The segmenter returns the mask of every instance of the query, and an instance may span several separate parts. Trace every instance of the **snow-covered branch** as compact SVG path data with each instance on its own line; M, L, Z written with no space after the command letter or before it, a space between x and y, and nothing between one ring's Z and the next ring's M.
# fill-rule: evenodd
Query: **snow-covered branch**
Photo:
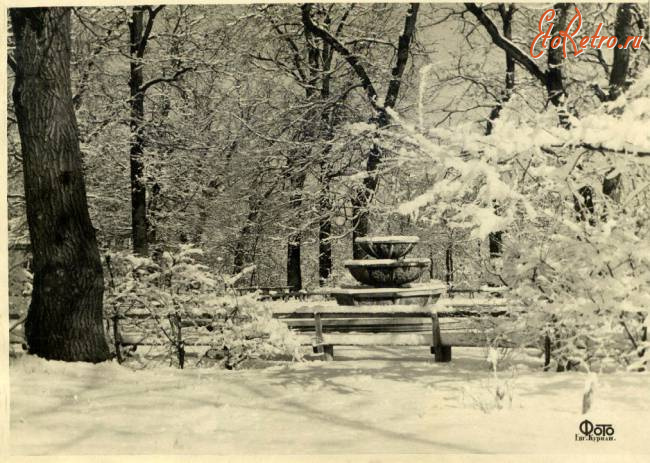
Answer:
M479 21L484 27L490 36L494 44L502 49L533 76L543 85L546 85L547 76L545 72L536 64L534 60L523 51L515 44L502 35L493 20L486 14L484 10L475 3L466 3L465 6Z

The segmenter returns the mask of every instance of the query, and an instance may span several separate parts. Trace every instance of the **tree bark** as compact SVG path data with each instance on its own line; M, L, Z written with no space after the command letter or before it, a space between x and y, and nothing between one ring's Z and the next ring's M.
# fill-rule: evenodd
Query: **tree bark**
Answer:
M287 285L294 291L298 291L302 289L301 257L301 234L297 233L298 234L293 234L288 238L287 253Z
M103 293L103 273L95 235L89 214L70 82L70 8L31 8L9 10L16 43L16 77L12 95L18 124L22 148L26 209L33 255L33 291L25 327L29 353L53 360L101 362L108 359L110 354L105 336L102 313Z
M474 3L465 3L466 9L471 12L484 27L490 36L493 43L503 50L513 60L524 68L543 85L546 87L549 101L556 107L560 107L566 99L566 91L564 77L562 47L548 50L548 68L545 72L540 68L535 60L500 33L497 26L481 7ZM554 31L566 30L569 3L556 3L553 8L558 11L558 19L555 25ZM568 122L568 115L565 113L560 115L560 123L566 127Z
M614 56L609 79L609 93L603 93L602 101L614 101L628 89L629 85L628 78L630 53L629 49L615 47L613 52ZM627 37L633 34L633 12L634 4L622 3L617 6L615 33L618 43L625 43ZM593 199L595 192L591 186L583 186L579 190L582 200L574 196L574 208L577 214L577 219L583 221L588 220L595 225L595 209ZM615 201L619 200L621 192L622 178L620 174L609 177L613 169L612 167L606 174L602 184L602 191L604 195L608 196ZM600 214L603 220L607 218L606 211L602 210Z
M373 145L368 155L366 167L366 176L363 181L362 186L352 199L352 211L353 215L352 219L353 231L353 259L363 259L367 255L356 243L357 238L366 236L370 233L369 212L368 208L371 201L377 188L378 182L378 177L376 173L381 161L381 154L380 149L377 145Z
M564 60L562 46L555 49L549 47L548 54L548 69L546 73L546 85L549 101L556 107L560 108L566 100L567 93L565 88L564 69ZM557 11L557 22L555 28L556 31L565 30L568 22L568 13L569 3L556 3L553 8ZM568 114L565 113L560 115L560 124L566 127L568 123Z
M296 230L290 233L287 239L287 253L286 270L287 284L295 291L302 290L301 251L301 241L302 235L300 222L301 208L303 201L303 195L302 191L306 177L303 164L307 162L309 149L306 149L306 155L300 150L295 151L289 161L288 173L291 192L289 204L290 208L296 215ZM320 77L321 52L317 45L309 27L305 23L306 17L302 15L307 53L307 72L302 72L301 77L304 81L307 102L314 102L317 96L316 86ZM317 123L313 111L308 111L300 137L305 141L313 142Z
M503 106L510 98L515 85L515 59L507 53L505 53L506 62L505 83L505 91L502 100L498 102L491 112L488 119L486 130L486 135L490 135L494 127L494 122L499 116ZM512 22L515 8L512 3L506 8L505 4L499 4L499 10L503 23L503 36L509 40L512 40ZM497 231L488 235L490 257L497 258L503 254L503 231ZM499 209L496 205L494 209Z
M453 249L450 245L445 251L445 279L448 286L452 284L453 282L454 269L453 266Z
M343 57L355 73L366 93L367 98L375 113L371 120L377 124L378 129L386 127L391 119L385 109L393 108L396 103L414 35L420 3L411 3L405 18L403 33L399 37L396 62L392 70L392 77L389 83L383 106L379 106L377 100L377 92L369 76L363 63L335 37L326 30L321 28L314 23L311 17L312 4L306 3L301 6L303 24L306 31L321 39L329 46ZM357 237L366 236L370 230L368 206L374 195L378 184L377 170L381 159L381 151L377 145L373 145L369 153L366 168L366 176L360 189L352 199L353 227L353 255L355 259L361 258L365 255L362 250L354 244Z
M542 84L546 84L547 77L547 73L538 66L536 61L531 58L528 53L520 49L512 42L504 37L499 31L497 26L481 7L474 3L464 3L466 9L471 12L484 27L490 36L494 44L506 52L507 55L512 58L524 68Z
M252 194L249 200L249 211L247 215L246 220L242 228L238 239L236 243L233 259L233 273L236 274L241 272L246 264L251 263L251 253L246 251L247 242L253 235L254 228L258 225L259 217L263 204L271 195L277 186L277 182L269 187L262 195Z
M332 271L332 247L331 238L332 224L331 220L332 204L330 196L331 192L330 185L331 181L330 172L330 164L327 160L332 145L328 144L322 154L323 158L320 164L320 180L321 188L319 204L320 213L319 226L318 268L319 280L319 286L325 286L331 277ZM331 88L331 65L335 51L327 42L323 41L323 48L321 53L322 67L321 100L325 101L330 98ZM335 108L324 112L320 115L327 132L326 140L331 141L334 133L335 117ZM339 31L347 17L348 9L339 26Z
M629 86L628 76L629 72L630 54L630 48L621 48L615 47L609 82L609 90L608 101L614 101L625 92ZM627 37L633 34L633 12L634 4L628 3L622 3L617 6L617 10L615 28L615 33L618 43L625 43ZM622 177L620 173L609 178L610 170L603 181L602 190L604 194L616 201L620 200L622 181Z
M132 240L133 252L138 255L147 256L149 252L148 248L149 226L147 217L146 186L143 177L144 166L142 158L144 141L143 134L144 109L143 74L142 58L144 50L144 7L134 5L129 23L130 39L130 76L129 80L130 94L130 126L131 132L130 159L131 204L132 226Z
M287 273L287 286L290 286L294 291L298 291L302 289L301 256L301 242L302 234L300 230L292 232L288 237L287 242ZM303 202L302 189L304 185L305 177L305 173L300 173L296 176L291 178L290 184L291 188L290 209L294 211L297 215L297 223L299 219L300 214L299 210ZM298 224L298 227L302 226Z
M377 171L381 162L382 153L378 145L374 144L369 152L366 167L366 175L361 188L352 201L353 225L353 256L355 260L365 257L365 253L356 243L356 238L367 236L370 232L369 212L368 208L377 189L379 179ZM392 77L389 83L386 96L384 100L384 107L379 110L375 120L379 130L389 125L390 119L386 108L394 108L397 101L401 83L408 59L409 53L415 34L415 29L419 7L419 3L411 3L405 17L403 33L399 36L396 62L391 72Z
M630 56L631 48L621 48L615 47L613 52L614 54L609 83L609 100L612 101L616 99L629 87L628 76ZM630 3L622 3L617 6L617 10L615 26L615 35L619 43L625 44L626 38L633 34L632 25L634 4Z
M241 272L246 264L250 261L249 255L246 251L247 242L253 233L253 229L257 223L261 202L251 201L253 204L247 216L246 221L241 230L239 238L236 244L233 260L233 274L237 274Z
M318 260L319 264L319 286L324 286L331 276L332 270L332 257L331 228L332 226L330 217L331 205L328 188L321 198L320 206L322 216L319 221L319 256ZM325 184L324 188L329 185Z
M515 85L515 59L509 53L504 52L506 61L505 78L505 90L501 99L491 111L487 122L485 134L490 135L494 128L494 122L499 116L504 104L510 99ZM512 24L515 8L513 4L509 4L507 8L505 4L499 4L499 10L503 23L502 29L504 38L512 41Z

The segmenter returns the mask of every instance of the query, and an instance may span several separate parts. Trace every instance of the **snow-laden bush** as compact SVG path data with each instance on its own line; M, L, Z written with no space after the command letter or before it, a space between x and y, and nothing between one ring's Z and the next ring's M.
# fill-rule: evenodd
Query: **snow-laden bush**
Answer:
M505 231L505 250L500 278L513 289L512 296L525 306L525 313L521 314L532 339L546 333L551 337L554 357L560 368L570 365L581 365L590 369L606 360L637 368L648 360L650 348L647 338L650 299L650 164L650 70L645 72L623 97L572 120L568 130L559 126L557 113L553 108L539 115L523 111L526 103L514 96L504 108L491 135L486 136L475 125L469 124L451 129L439 128L424 131L392 114L400 127L381 137L385 150L396 153L393 164L428 180L429 186L417 196L400 206L400 212L430 223L444 223L453 229L465 230L478 240L485 239L490 232Z
M272 318L271 306L252 297L229 294L228 283L232 278L220 278L213 275L208 267L198 262L197 257L201 255L201 250L188 246L180 246L176 251L163 253L155 257L139 257L126 253L112 253L107 258L105 306L106 316L114 320L116 316L123 330L131 331L136 336L166 346L170 354L183 366L186 347L199 345L203 350L202 357L218 357L225 368L235 368L247 359L283 355L300 358L299 342L285 324Z

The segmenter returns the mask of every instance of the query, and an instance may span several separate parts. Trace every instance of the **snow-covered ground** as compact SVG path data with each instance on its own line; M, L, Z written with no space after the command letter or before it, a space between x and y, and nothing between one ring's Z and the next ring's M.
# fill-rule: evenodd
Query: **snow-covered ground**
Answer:
M426 348L379 348L373 349L337 348L335 362L308 361L303 363L269 362L247 370L229 371L208 368L176 369L168 368L134 371L116 364L89 365L48 362L27 356L11 360L11 454L242 454L251 453L290 454L365 453L650 453L650 440L647 436L650 407L650 375L639 373L612 373L599 375L591 412L581 415L585 373L543 373L538 359L526 356L511 358L496 380L486 363L484 349L454 348L454 361L445 365L432 362ZM586 417L596 424L612 424L616 432L614 442L575 442L578 426ZM496 408L496 390L504 397Z

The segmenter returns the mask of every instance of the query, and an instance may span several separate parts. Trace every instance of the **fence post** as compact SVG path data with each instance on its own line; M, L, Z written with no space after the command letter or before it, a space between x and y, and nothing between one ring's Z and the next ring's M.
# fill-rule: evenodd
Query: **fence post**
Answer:
M453 283L453 279L454 271L452 247L450 245L445 251L445 277L447 285L449 286Z
M175 341L180 369L184 368L185 353L184 342L182 338L181 316L177 313L170 316L173 325L175 325L176 335L176 341Z
M548 371L550 367L551 353L551 340L549 335L548 332L545 334L544 343L544 371Z
M114 347L115 345L116 357L118 362L120 365L123 361L121 350L121 337L119 329L119 314L115 313L112 317L113 327Z

